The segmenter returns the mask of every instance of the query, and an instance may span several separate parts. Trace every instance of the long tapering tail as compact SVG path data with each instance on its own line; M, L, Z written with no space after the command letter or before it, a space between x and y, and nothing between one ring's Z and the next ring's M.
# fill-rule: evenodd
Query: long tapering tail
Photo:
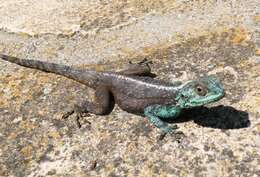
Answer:
M31 68L39 70L50 73L53 73L64 76L89 86L93 88L96 87L97 73L96 71L92 71L77 69L69 66L58 64L46 62L35 60L23 59L15 57L2 54L0 54L0 58L9 62L17 64L24 67Z

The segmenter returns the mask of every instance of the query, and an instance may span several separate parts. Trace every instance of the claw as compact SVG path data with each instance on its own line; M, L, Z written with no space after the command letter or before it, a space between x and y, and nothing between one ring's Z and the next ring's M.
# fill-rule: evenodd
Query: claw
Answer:
M133 63L132 61L127 62L130 64L136 64L140 65L147 64L153 64L153 62L152 61L147 59L148 58L144 58L144 59L137 63Z
M80 122L80 119L84 117L90 116L90 114L88 113L77 113L76 117L76 121L78 128L81 128L82 126ZM86 120L86 123L90 124L92 123Z
M174 130L178 129L178 126L175 124L170 127Z
M82 126L80 122L80 118L82 117L81 114L77 114L76 119L76 121L78 128L82 128L80 127Z
M143 60L138 63L139 64L141 65L142 64L146 63L148 60L149 59L145 58Z
M176 129L178 129L178 126L174 124L174 126L173 124L170 128L169 126L168 129L163 131L159 136L158 138L160 141L164 139L167 134L174 135L175 136L181 133L184 135L182 132L176 132ZM178 140L178 139L182 139L180 138L178 138L174 137Z
M80 120L82 117L86 117L91 115L88 113L77 113L76 111L76 121L78 128L81 128L82 126L80 122ZM62 116L62 119L66 119L74 113L75 113L75 110L70 110L72 111L69 111ZM85 121L89 124L91 124L91 122L87 121Z
M139 65L146 64L152 64L153 62L152 61L147 59L148 58L144 58L143 60L138 63Z
M168 133L161 133L158 138L159 141L162 141L165 137L167 134Z
M178 131L174 131L170 133L168 133L164 132L159 135L158 140L161 141L164 139L167 134L173 135L175 140L178 142L180 142L180 141L184 136L185 138L185 134L182 132L180 131L176 132Z
M174 135L174 139L179 143L181 142L179 141L185 137L185 135L182 131L178 131L173 134Z
M66 119L70 116L76 111L72 110L70 111L69 111L66 113L62 115L62 119Z

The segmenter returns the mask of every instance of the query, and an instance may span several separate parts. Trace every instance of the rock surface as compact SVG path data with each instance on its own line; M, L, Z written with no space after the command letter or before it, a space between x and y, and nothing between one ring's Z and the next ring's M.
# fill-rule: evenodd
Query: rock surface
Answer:
M40 1L32 0L9 0L0 3L0 52L25 58L31 58L98 70L117 70L130 60L139 61L145 57L153 61L152 67L162 80L186 80L209 74L217 74L224 84L227 95L223 100L207 107L186 111L177 123L185 137L178 141L167 135L163 141L158 141L158 131L144 118L124 112L117 107L110 115L104 117L93 115L82 120L83 126L80 130L72 119L68 121L61 120L61 115L80 99L91 99L92 91L84 86L62 77L20 67L0 60L0 176L198 176L242 176L255 177L260 176L260 18L260 8L258 0L217 1L143 0L145 1L129 0L124 1L114 0L109 1L51 0ZM86 124L86 120L90 121L92 125Z

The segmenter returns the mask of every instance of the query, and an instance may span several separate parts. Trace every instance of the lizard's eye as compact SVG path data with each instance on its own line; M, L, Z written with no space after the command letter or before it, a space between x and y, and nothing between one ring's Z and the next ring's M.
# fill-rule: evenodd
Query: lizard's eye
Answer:
M203 96L205 96L207 94L207 90L203 87L199 85L196 86L196 91L198 95Z

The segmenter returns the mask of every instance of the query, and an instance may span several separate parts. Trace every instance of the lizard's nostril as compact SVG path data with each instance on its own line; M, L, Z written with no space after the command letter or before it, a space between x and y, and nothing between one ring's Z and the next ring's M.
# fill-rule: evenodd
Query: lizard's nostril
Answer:
M187 97L185 95L181 94L181 98L186 99Z

